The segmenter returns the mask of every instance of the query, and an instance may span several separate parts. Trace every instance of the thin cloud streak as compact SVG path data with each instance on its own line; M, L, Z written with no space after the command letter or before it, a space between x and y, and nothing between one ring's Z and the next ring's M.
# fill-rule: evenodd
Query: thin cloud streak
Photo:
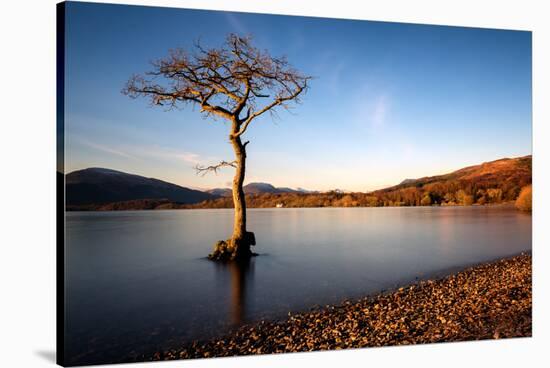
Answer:
M388 121L391 111L390 99L386 93L381 93L375 94L365 90L365 91L357 93L351 105L350 111L352 111L352 120L356 126L360 129L370 133L378 130L381 134L388 126Z
M144 161L150 161L153 159L158 159L169 162L184 162L193 166L208 161L213 161L218 160L214 157L204 157L197 153L185 151L172 150L156 147L130 146L125 146L122 148L116 148L103 144L94 143L84 139L77 139L83 145L104 153L129 159Z
M89 147L103 152L131 159L136 159L136 157L132 155L122 151L103 145L83 140L80 142Z
M225 15L227 21L234 30L234 32L235 32L241 35L246 35L250 33L248 29L244 24L237 16L229 12L226 12Z
M170 161L182 162L181 161L194 165L201 163L203 161L212 158L205 158L200 155L196 153L184 151L168 150L155 147L140 150L144 153L142 156L144 159L153 157L154 158Z
M380 95L377 99L374 106L370 120L372 125L375 127L379 127L385 125L388 108L388 104L387 99L385 95Z

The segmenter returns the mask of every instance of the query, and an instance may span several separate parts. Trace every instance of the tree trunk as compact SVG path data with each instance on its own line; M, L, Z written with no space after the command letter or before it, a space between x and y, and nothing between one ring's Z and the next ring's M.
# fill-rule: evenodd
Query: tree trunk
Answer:
M232 193L234 205L234 224L233 233L231 239L231 248L233 248L233 252L240 256L246 255L250 253L250 244L247 244L246 217L246 207L245 196L243 186L245 176L246 162L246 152L245 147L242 143L240 137L230 139L235 153L236 161L236 172L233 180Z
M246 230L246 207L245 196L243 186L245 176L246 164L246 144L248 143L243 144L239 136L231 135L230 140L235 153L235 165L236 171L233 181L232 194L234 205L234 225L232 237L226 241L218 241L214 247L214 251L208 256L212 260L220 261L235 260L246 260L255 254L249 248L255 244L255 237L253 233ZM235 121L233 131L235 132L239 129Z

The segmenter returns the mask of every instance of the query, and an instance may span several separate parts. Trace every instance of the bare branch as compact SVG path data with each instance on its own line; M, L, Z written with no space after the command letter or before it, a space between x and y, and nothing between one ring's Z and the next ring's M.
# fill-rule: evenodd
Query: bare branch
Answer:
M193 53L180 49L171 50L167 56L152 63L153 69L143 76L133 76L128 82L122 92L133 98L142 97L148 98L153 106L160 105L170 109L188 104L197 105L205 116L216 116L237 123L232 125L231 137L238 137L245 133L250 123L256 118L268 111L273 115L278 107L288 109L291 102L299 103L299 97L307 88L307 83L310 77L302 75L291 67L285 58L272 57L268 52L254 47L251 37L241 37L231 33L221 48L205 48L197 41Z
M207 166L196 165L195 168L196 174L199 175L204 176L210 172L214 172L216 175L218 171L219 170L224 167L231 167L236 168L237 161L228 162L226 161L221 161L221 162L215 165Z
M295 82L295 90L291 91L289 95L280 95L273 101L269 104L265 106L260 110L250 115L250 110L246 118L243 122L240 129L234 136L240 136L245 133L248 127L252 120L268 111L274 113L273 108L277 106L282 105L287 101L296 100L303 91L307 89L307 81L311 78L305 77L301 85Z

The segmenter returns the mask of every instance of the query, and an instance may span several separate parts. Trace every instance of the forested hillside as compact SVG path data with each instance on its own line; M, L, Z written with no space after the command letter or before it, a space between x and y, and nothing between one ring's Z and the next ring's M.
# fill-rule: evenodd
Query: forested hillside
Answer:
M321 193L267 193L247 196L247 207L274 207L278 205L285 207L309 207L398 206L456 205L489 204L494 204L514 201L518 196L522 188L530 184L532 180L531 170L532 166L532 156L511 159L507 158L464 168L448 174L417 179L408 179L396 186L367 193L358 192L352 193L331 192ZM194 208L232 208L232 202L230 197L213 200L209 200L185 207Z
M509 159L507 158L464 168L448 174L414 179L407 179L395 186L371 192L360 192L346 193L339 191L322 192L288 191L270 186L273 190L264 191L258 190L247 192L246 203L248 208L291 207L361 207L406 206L495 204L515 201L523 187L530 186L532 179L532 160L531 156ZM108 203L92 203L82 206L68 206L68 209L89 210L126 210L149 209L221 208L233 208L232 196L228 195L195 203L182 203L161 195L149 198L141 198L124 201L115 201ZM253 188L260 188L259 183Z

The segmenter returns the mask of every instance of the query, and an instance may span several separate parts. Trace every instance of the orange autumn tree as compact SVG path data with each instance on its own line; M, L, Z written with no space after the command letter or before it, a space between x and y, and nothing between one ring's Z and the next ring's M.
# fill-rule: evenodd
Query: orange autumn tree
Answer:
M204 49L198 42L192 53L182 49L172 50L168 57L152 63L153 69L143 75L135 75L128 81L123 93L133 98L142 97L148 98L153 105L171 108L189 105L198 106L201 114L209 117L220 118L230 123L229 139L235 155L234 160L221 162L211 166L196 166L197 173L216 172L225 166L235 169L232 190L232 196L234 208L234 226L232 236L228 240L217 242L213 252L209 257L214 260L231 260L247 258L252 255L250 247L255 244L254 234L246 229L246 205L243 187L246 169L246 147L249 141L243 141L243 136L252 122L266 113L273 113L279 108L289 108L290 103L299 102L299 97L307 90L309 77L292 68L285 58L277 58L253 46L250 37L240 37L234 34L229 34L221 48Z
M515 206L519 209L523 211L530 212L532 211L532 185L528 185L528 186L523 187L517 199L516 198Z

